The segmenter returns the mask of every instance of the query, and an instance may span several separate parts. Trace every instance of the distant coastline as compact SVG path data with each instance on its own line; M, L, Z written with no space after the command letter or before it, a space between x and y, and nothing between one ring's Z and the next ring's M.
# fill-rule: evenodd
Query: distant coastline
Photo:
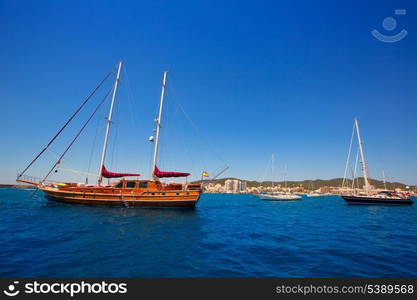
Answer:
M320 179L310 180L290 181L290 180L286 183L288 187L299 187L301 186L307 189L317 189L323 187L340 187L342 184L343 178L334 178L332 179ZM246 182L248 187L257 187L261 185L267 186L271 186L271 181L254 181L242 179L231 177L216 179L215 180L207 179L202 181L206 183L224 184L226 180L238 180ZM417 185L409 185L399 182L388 182L387 180L386 185L387 189L393 190L397 188L404 189L408 186L410 190L417 190ZM16 184L0 184L0 188L34 188L30 185ZM369 179L376 188L382 188L385 186L383 180ZM276 186L285 186L285 181L274 182ZM346 185L351 185L351 179L346 179ZM363 177L359 177L358 179L361 184L363 181ZM193 181L192 183L200 183L201 179L197 181Z
M274 186L283 186L287 185L289 188L298 187L303 187L310 190L313 190L324 187L342 187L343 178L334 178L332 179L323 179L307 180L293 181L289 180L285 183L284 181L278 181L274 182ZM205 183L222 184L223 186L226 180L238 180L246 182L247 186L248 187L271 186L272 182L270 181L254 181L242 179L231 177L228 178L224 178L212 180L208 179L204 180ZM417 187L416 185L409 185L399 182L392 182L386 181L385 185L387 189L392 190L397 188L404 189L408 186L410 190L415 190ZM373 179L369 179L372 185L380 189L384 188L384 182L381 180ZM352 180L347 178L345 184L347 186L351 186ZM362 176L357 179L361 185L365 182ZM201 180L193 182L194 183L200 183Z
M33 186L29 185L13 184L0 184L0 188L33 188Z

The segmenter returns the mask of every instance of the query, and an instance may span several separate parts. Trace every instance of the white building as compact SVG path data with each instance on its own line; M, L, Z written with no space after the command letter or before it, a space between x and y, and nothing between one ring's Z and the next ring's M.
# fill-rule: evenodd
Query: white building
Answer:
M239 180L233 179L229 179L225 181L225 192L228 193L245 193L247 185L246 182L243 182Z

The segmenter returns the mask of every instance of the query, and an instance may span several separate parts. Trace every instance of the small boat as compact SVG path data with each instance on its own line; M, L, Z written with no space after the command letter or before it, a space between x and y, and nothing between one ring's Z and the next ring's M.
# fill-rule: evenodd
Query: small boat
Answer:
M316 193L310 193L305 195L308 197L317 197L324 196L322 194Z
M270 194L258 194L258 196L261 200L280 201L288 201L301 200L302 198L302 196L294 194L290 194L282 193L283 194L277 193L274 193Z
M399 194L394 192L388 191L384 191L377 193L373 192L368 178L368 168L365 159L362 142L359 129L358 120L354 118L354 123L348 157L346 162L345 175L343 181L345 181L347 168L350 156L353 138L356 130L356 134L357 138L360 157L360 161L362 166L362 170L365 183L364 191L360 193L354 193L342 194L341 196L348 204L355 205L406 205L413 204L413 201L409 195L410 194ZM354 176L352 183L352 190L355 181L356 171L356 167L355 165ZM385 175L384 177L384 186L385 184ZM358 161L358 155L356 161ZM344 184L342 182L342 187Z
M278 193L273 192L269 193L262 193L256 194L257 197L262 200L277 201L288 201L301 200L302 196L296 194L288 193ZM274 168L275 158L274 154L272 154L271 161L271 165L273 178L271 182L271 188L273 191L274 187L274 180L275 176ZM285 186L286 184L286 177L285 179Z
M187 177L191 173L177 172L164 172L159 170L157 166L158 151L162 112L167 78L167 72L164 72L163 77L158 117L156 119L155 137L151 136L149 140L154 143L154 149L151 179L144 180L136 179L132 180L125 177L140 177L138 173L117 173L108 171L104 165L106 157L107 144L112 121L112 114L120 78L121 71L123 63L119 61L114 86L107 94L70 144L54 165L48 174L40 182L23 175L27 170L48 148L62 131L71 121L101 85L114 71L110 72L96 88L49 143L19 175L17 181L30 184L42 191L48 199L60 202L99 205L124 206L169 207L194 207L199 199L202 192L201 184L162 183L159 178L178 177ZM65 154L88 123L103 102L112 90L112 97L108 116L106 120L106 128L97 181L97 185L88 185L80 183L56 183L46 180L61 162ZM122 178L112 184L103 185L103 178Z
M342 195L343 199L349 204L358 205L404 205L409 205L414 204L410 197L404 196L399 195L393 192L389 194L383 193L372 195Z

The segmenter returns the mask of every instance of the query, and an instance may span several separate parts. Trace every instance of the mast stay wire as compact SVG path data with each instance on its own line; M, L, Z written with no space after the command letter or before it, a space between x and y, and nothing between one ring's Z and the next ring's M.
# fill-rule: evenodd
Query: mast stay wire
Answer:
M266 173L267 173L269 168L272 163L272 157L270 157L268 161L267 165L263 173L263 177L259 179L262 180L259 182L263 183L265 181L266 177Z
M118 150L116 146L117 144L120 126L120 106L122 105L118 105L117 104L115 113L115 117L114 119L118 121L114 123L113 124L113 131L114 133L111 138L112 150L110 161L110 166L111 168L119 170L119 168L116 168L117 164L117 158ZM121 97L119 97L119 103L122 102L120 101Z
M348 154L345 166L344 175L342 183L342 188L344 187L346 179L348 167L350 161L350 157L352 148L353 140L355 133L355 123L353 126L350 142L348 153Z
M19 179L33 164L51 145L55 140L80 111L94 95L96 92L109 77L115 72L113 67L113 70L109 72L99 84L93 90L84 101L76 110L67 121L55 135L49 142L37 155L27 166L18 176Z
M190 161L192 170L193 169L195 169L196 165L194 158L193 160L194 155L192 155L190 149L189 145L190 143L188 135L186 136L182 134L181 134L177 136L181 141L182 145L186 150L188 154L188 157ZM173 97L170 97L174 100L170 101L174 104L175 110L175 115L179 115L178 111L181 109L179 101L176 101L177 95L175 87L175 81L171 77L170 82L170 89L172 92ZM204 170L202 171L207 171L207 165L205 160L203 156L201 154L200 156L200 151L197 151L199 158L200 162L202 162ZM183 132L183 130L176 130L178 131L173 131L176 132ZM182 109L183 114L184 113L184 109ZM195 124L194 126L193 124L194 128L196 128ZM197 177L198 179L199 177L199 173ZM199 172L201 171L203 170L199 170ZM188 122L190 119L189 117Z
M60 157L55 163L48 173L46 175L41 182L42 184L52 172L55 168L61 161L65 155L72 146L74 143L78 138L88 124L92 118L101 106L105 101L112 90L112 87L106 94L99 104L98 104L93 112L88 119L81 128L71 142L67 147Z
M202 154L199 154L203 152L199 150L201 149L197 149L197 151L199 158L203 165L204 170L207 170L207 167L206 160ZM186 114L184 114L185 111L180 103L177 103L177 107L176 112L177 112L180 110L183 116L186 116ZM194 131L197 127L193 124L192 125L191 118L184 117L184 118L194 127ZM189 153L191 159L192 156L191 153L189 150L189 146L188 148L186 143L185 145L186 148ZM187 140L186 142L184 138L184 141L185 143L190 142ZM192 162L194 165L194 160Z
M78 170L70 168L65 164L63 163L63 159L62 159L59 165L60 166L56 168L63 171L68 171L78 175L81 175L86 174L92 176L98 176L97 174L93 174L91 173ZM59 159L60 155L60 154L50 149L48 149L48 153L49 152L54 155L56 159Z
M105 126L103 123L101 127L100 124L101 124L100 119L101 118L97 118L94 138L93 141L91 148L88 164L88 168L86 173L89 174L91 169L92 159L94 155L96 148L99 129L103 128L104 130ZM87 175L86 178L86 184L88 184L88 176L90 175Z
M352 189L356 188L355 187L355 179L356 181L358 190L359 188L359 180L356 175L357 173L357 168L359 157L359 152L357 148L356 155L355 164L354 166L352 182Z
M132 124L132 126L133 124L136 128L138 123L136 118L136 114L133 114L134 108L133 98L132 94L133 94L131 85L128 73L126 67L126 65L122 71L125 75L126 79L126 93L128 100L130 108L129 111Z
M87 172L78 170L71 168L70 167L72 163L72 159L77 156L77 152L72 151L66 154L59 164L56 169L58 169L63 171L67 171L71 172L80 176L77 180L77 181L81 182L84 178L80 175L84 173L83 172L86 174ZM57 160L59 158L61 154L51 149L47 150L54 155ZM102 107L102 105L98 111L97 111L96 115L97 115ZM79 173L73 172L70 170L74 170L78 172ZM66 167L68 169L66 169L62 167Z
M91 150L90 152L87 171L82 171L71 168L68 165L64 164L64 160L65 161L69 162L74 154L68 153L70 154L66 155L65 160L63 159L62 158L57 169L64 171L68 171L75 174L79 175L79 180L80 182L82 178L83 180L83 175L86 175L85 180L86 185L88 182L88 176L93 176L98 177L98 175L96 174L90 173L92 158L96 148L97 142L98 133L100 126L100 118L97 118L95 129L95 132L92 145L91 146ZM51 149L46 150L54 155L56 159L59 159L60 155L59 153ZM104 123L101 127L101 129L105 128L105 127ZM99 113L102 106L101 106L97 113Z
M137 99L136 95L133 95L133 91L132 87L128 73L126 65L122 71L123 72L124 72L126 79L126 92L130 108L129 110L130 112L130 116L133 127L134 128L138 129L138 123L139 123L136 117L136 114L132 113L136 110L134 110L135 104L133 99ZM137 165L138 170L139 170L141 166L139 157L138 156Z
M68 171L79 175L80 177L80 181L82 175L87 175L85 178L86 185L88 182L88 176L93 176L98 177L98 175L96 174L90 173L92 158L96 148L98 132L100 127L99 124L101 119L97 118L95 133L93 141L91 148L87 171L82 171L71 168L68 165L64 164L64 161L70 161L70 160L72 156L68 154L65 158L65 160L61 158L61 161L57 167L57 169L64 171ZM60 154L50 149L47 150L54 155L56 159L59 159L60 155ZM106 126L102 124L101 129L102 129Z
M204 146L220 161L224 164L225 164L225 162L223 158L218 153L205 137L202 133L200 129L190 116L185 110L181 103L177 100L176 103L182 113L187 121L189 122L191 126L194 130L198 137L202 140L205 145ZM175 83L174 85L175 80L173 80L171 75L171 89L175 95L176 94L175 87ZM201 156L200 159L204 160Z
M195 170L197 165L195 161L194 156L190 150L189 144L190 144L189 136L187 135L180 134L179 137L179 141L180 139L182 146L186 149L191 165L191 167L194 171L194 168ZM200 161L202 162L204 170L202 171L206 171L207 169L206 161L205 161L204 157L200 156ZM178 116L179 114L179 107L180 106L176 105L175 110L175 115ZM182 130L178 132L185 132ZM197 153L201 153L198 151L197 149Z
M206 144L212 153L223 163L225 163L224 159L218 154L207 140L202 135L200 130L187 113L183 107L179 102L178 104L180 108L180 109L186 118L190 123L193 127L197 134L199 134L203 139Z

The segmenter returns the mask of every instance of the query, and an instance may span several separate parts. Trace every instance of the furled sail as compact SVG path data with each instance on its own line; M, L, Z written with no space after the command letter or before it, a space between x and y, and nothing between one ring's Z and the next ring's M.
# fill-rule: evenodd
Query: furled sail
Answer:
M136 176L140 176L140 174L126 173L119 173L109 172L103 165L101 173L103 177L108 178L117 178L121 177Z
M157 177L159 178L170 177L186 177L190 175L190 173L178 172L165 172L161 171L155 166L153 174Z

